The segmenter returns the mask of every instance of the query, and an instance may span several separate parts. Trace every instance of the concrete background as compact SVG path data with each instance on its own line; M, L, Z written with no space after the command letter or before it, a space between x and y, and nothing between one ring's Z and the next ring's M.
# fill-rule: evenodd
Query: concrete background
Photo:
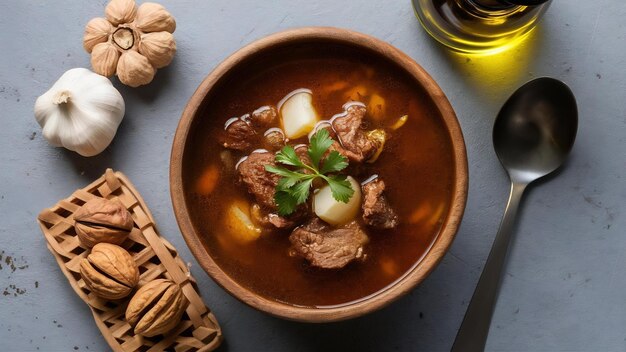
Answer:
M84 25L90 18L102 15L106 1L0 1L0 252L3 258L0 274L0 296L0 344L2 351L108 350L87 308L72 291L46 247L35 218L40 211L101 175L107 166L125 172L143 194L163 233L192 265L204 297L221 322L226 340L224 351L305 351L324 350L373 351L444 351L450 348L498 227L508 193L508 180L491 147L491 126L499 108L514 89L531 78L546 75L565 80L578 97L580 122L578 138L568 163L557 176L533 186L526 195L488 343L489 351L626 351L626 178L626 20L626 4L623 0L555 1L537 31L521 46L492 58L469 58L449 53L431 40L419 26L409 1L337 0L292 1L161 1L176 16L178 53L172 65L159 71L152 85L134 90L115 82L126 100L127 114L112 145L99 156L88 158L47 145L32 114L33 103L66 69L89 66L89 56L83 51L81 41ZM245 306L216 286L193 260L179 232L173 215L168 188L168 166L171 141L184 105L204 76L218 63L244 44L279 30L306 25L327 25L349 28L381 38L400 48L422 65L442 87L458 114L466 138L470 169L470 189L466 215L454 245L439 267L418 289L386 309L353 321L322 325L299 324L272 318Z

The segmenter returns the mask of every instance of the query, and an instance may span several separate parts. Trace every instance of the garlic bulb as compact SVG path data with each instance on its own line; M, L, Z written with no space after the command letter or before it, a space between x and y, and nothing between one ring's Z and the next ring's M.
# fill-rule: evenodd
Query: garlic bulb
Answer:
M42 128L44 138L52 145L58 147L62 146L83 156L94 156L103 151L111 142L124 115L125 105L122 96L107 78L84 68L74 68L65 72L49 90L37 99L34 109L36 120Z

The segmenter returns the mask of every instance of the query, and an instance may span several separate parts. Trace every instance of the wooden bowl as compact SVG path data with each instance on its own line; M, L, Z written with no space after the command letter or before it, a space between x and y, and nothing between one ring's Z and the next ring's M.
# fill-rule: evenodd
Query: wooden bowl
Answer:
M229 57L212 71L199 86L189 101L183 113L177 129L173 143L170 167L170 179L171 193L175 214L183 236L200 265L215 281L232 295L248 305L277 317L306 322L326 322L342 320L364 315L387 305L405 294L425 279L443 257L455 236L463 215L466 203L468 182L467 161L464 141L458 121L449 102L439 87L423 68L405 54L387 43L366 35L342 29L323 27L308 27L290 30L271 35L247 45ZM215 262L205 248L192 223L187 206L183 186L183 163L188 137L192 123L200 114L201 109L211 95L213 89L219 89L217 84L227 73L240 65L245 65L250 58L270 53L287 45L312 43L321 43L338 44L360 49L384 59L399 67L418 84L422 86L427 95L439 111L444 124L449 132L454 154L455 178L450 210L445 219L441 230L430 249L416 266L393 284L380 292L358 301L337 307L321 308L313 308L294 306L265 298L246 288L227 275Z

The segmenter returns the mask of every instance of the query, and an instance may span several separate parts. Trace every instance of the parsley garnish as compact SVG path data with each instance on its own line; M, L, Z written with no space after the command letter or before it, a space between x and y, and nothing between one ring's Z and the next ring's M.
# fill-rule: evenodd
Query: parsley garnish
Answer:
M313 181L319 178L327 182L331 189L334 199L341 202L347 203L353 195L354 191L345 175L333 174L348 167L348 159L333 149L324 159L325 154L333 143L333 140L326 129L320 129L311 138L307 152L313 165L302 162L292 146L287 145L276 154L275 163L293 167L291 169L281 166L266 165L265 169L270 172L281 176L277 185L274 198L278 208L278 215L285 216L293 213L298 205L304 203L308 199Z

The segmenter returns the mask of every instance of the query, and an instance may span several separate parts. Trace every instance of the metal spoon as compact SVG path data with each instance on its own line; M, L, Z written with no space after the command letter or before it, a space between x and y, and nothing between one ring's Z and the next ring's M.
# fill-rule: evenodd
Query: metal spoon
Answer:
M527 185L535 180L551 173L563 163L573 145L577 130L577 107L575 97L567 85L560 81L550 78L538 78L523 85L508 99L497 116L493 131L493 143L498 158L510 177L511 183L510 197L496 238L452 348L453 352L464 352L483 351L485 345L501 279L515 218L520 200Z

